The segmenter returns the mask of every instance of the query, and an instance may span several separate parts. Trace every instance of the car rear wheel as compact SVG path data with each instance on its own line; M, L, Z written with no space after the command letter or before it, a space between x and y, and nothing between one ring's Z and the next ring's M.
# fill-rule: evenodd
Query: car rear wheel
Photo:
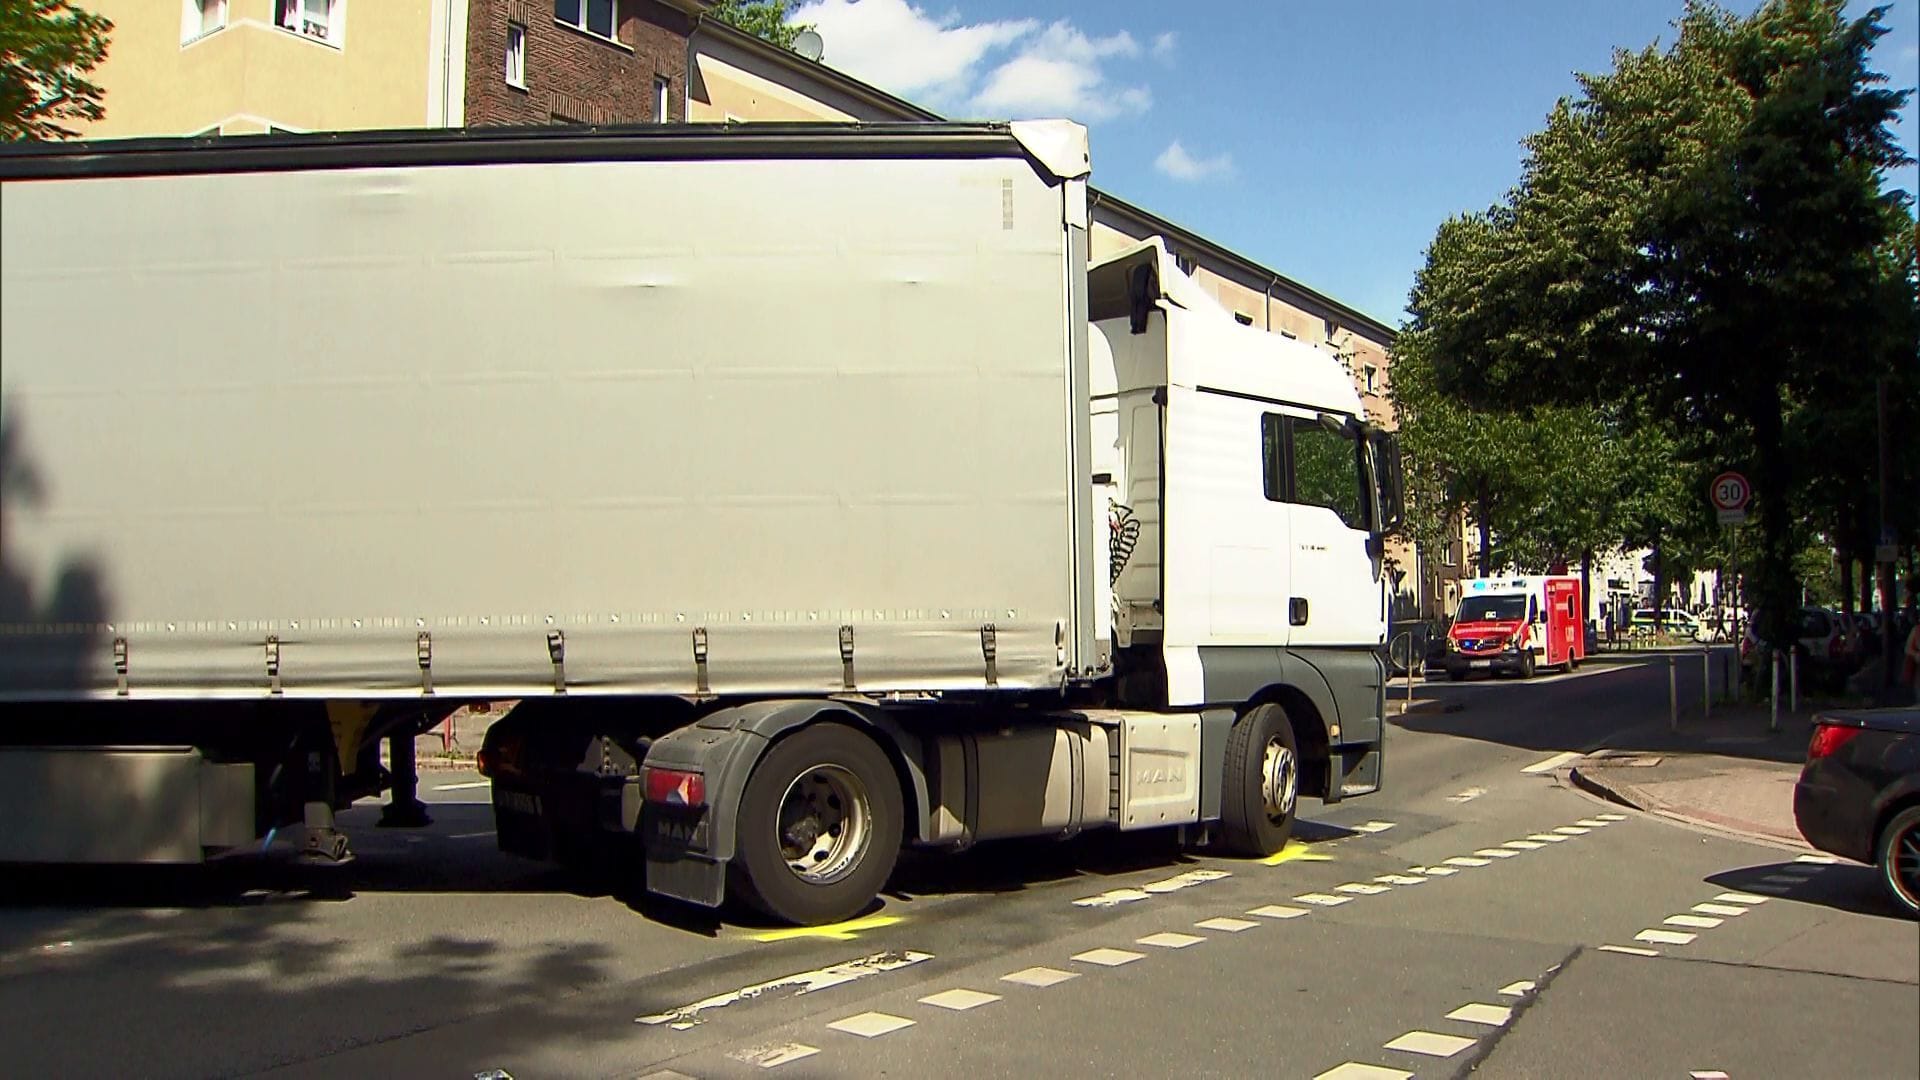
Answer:
M1882 831L1877 853L1877 864L1885 884L1896 903L1909 915L1920 915L1920 805L1905 809L1895 816Z

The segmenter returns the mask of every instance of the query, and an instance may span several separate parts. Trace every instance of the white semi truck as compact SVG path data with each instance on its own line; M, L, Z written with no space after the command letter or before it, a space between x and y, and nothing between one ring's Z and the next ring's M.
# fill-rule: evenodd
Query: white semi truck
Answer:
M411 739L464 703L516 700L481 750L504 849L538 857L643 861L649 890L709 906L732 894L794 923L832 922L871 904L904 845L956 848L990 838L1165 827L1249 855L1283 847L1303 794L1333 802L1380 786L1384 735L1382 538L1400 519L1399 459L1332 355L1238 324L1149 240L1089 268L1086 132L1066 121L1004 124L514 129L11 146L0 150L0 555L0 863L192 862L298 826L311 858L347 857L333 811L391 788L388 823L417 825Z

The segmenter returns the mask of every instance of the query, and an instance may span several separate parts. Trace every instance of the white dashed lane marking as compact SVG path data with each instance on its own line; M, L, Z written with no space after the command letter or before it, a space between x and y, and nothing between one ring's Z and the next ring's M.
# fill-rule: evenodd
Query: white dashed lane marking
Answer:
M1021 970L1002 977L1002 981L1038 988L1047 988L1077 977L1075 973L1068 972L1042 966L1038 966Z
M1462 803L1474 800L1486 793L1486 788L1474 787L1465 790L1455 795L1447 796L1447 801L1455 803Z
M1098 948L1072 956L1074 960L1105 967L1116 967L1142 959L1144 954L1110 948Z
M1386 1044L1383 1048L1440 1058L1449 1058L1474 1045L1475 1039L1417 1030L1407 1033Z
M1742 892L1724 892L1713 897L1715 902L1732 903L1746 905L1758 905L1768 901L1768 897Z
M772 1046L754 1047L731 1052L727 1055L736 1060L768 1069L809 1057L820 1052L818 1048L798 1043L789 1043Z
M1400 886L1410 886L1424 883L1426 879L1422 877L1397 874L1388 874L1374 878L1376 882L1389 885Z
M1305 909L1279 905L1266 905L1249 911L1246 913L1270 919L1292 919L1301 917L1310 913Z
M1300 902L1325 907L1332 907L1350 902L1353 897L1332 895L1323 893L1309 893L1297 896L1293 898Z
M915 1025L914 1020L889 1014L870 1011L829 1023L831 1029L869 1039L876 1038Z
M1223 932L1236 933L1259 926L1259 922L1227 917L1218 917L1201 921L1194 924L1199 928Z
M1580 753L1572 751L1567 751L1553 756L1525 767L1521 771L1528 774L1540 774L1550 772L1582 757Z
M1160 948L1181 949L1204 942L1207 939L1202 936L1191 935L1174 932L1161 932L1137 939L1136 943Z
M1693 906L1692 910L1702 914L1720 917L1735 917L1745 914L1746 908L1734 905L1711 903L1701 903Z
M1073 901L1074 906L1094 908L1115 906L1148 899L1150 894L1138 889L1125 888L1112 890L1094 896L1077 899Z
M1577 820L1576 825L1589 828L1599 828L1607 826L1610 822L1608 820L1595 818Z
M1724 920L1716 917L1693 915L1674 915L1663 920L1663 924L1697 929L1709 929L1720 926Z
M1414 1074L1409 1072L1356 1062L1346 1062L1316 1076L1312 1080L1411 1080Z
M1635 947L1606 944L1598 947L1600 951L1606 951L1610 952L1643 957L1656 957L1661 954L1656 950Z
M1601 819L1612 822L1618 822L1627 820L1626 816L1618 813L1602 813L1594 816Z
M1203 870L1190 871L1164 880L1149 883L1143 886L1146 892L1156 894L1171 892L1231 876L1230 872L1217 870Z
M1533 981L1523 980L1509 984L1498 991L1501 995L1507 996L1520 997L1536 989L1536 985Z
M1571 837L1552 833L1538 833L1529 835L1528 839L1536 842L1553 843L1559 843L1566 842Z
M1555 829L1553 832L1567 836L1572 836L1583 835L1591 831L1590 828L1579 826L1562 826Z
M437 785L432 789L435 791L455 791L479 789L491 786L491 781L482 781L473 782L461 782L449 784Z
M1837 864L1837 859L1831 856L1802 854L1796 857L1795 862L1805 864L1810 864L1823 866Z
M1395 823L1382 821L1371 821L1353 827L1354 831L1366 834L1375 834L1389 830L1395 827Z
M1490 860L1483 858L1457 856L1443 860L1447 865L1471 868L1485 867L1490 864Z
M1414 867L1409 869L1409 873L1440 877L1451 876L1460 872L1456 869L1443 866L1434 866L1432 867Z
M917 999L920 1003L953 1011L965 1011L983 1005L1002 1000L1000 996L964 988L956 988Z
M1337 891L1359 895L1376 895L1390 891L1387 886L1377 884L1356 882L1348 882L1335 887Z
M1652 929L1646 929L1635 935L1635 939L1653 944L1678 945L1684 945L1690 943L1696 939L1697 935L1693 933Z
M1413 1073L1356 1062L1346 1062L1318 1075L1312 1080L1411 1080Z
M1729 1074L1719 1070L1707 1070L1705 1071L1691 1071L1689 1075L1690 1080L1730 1080Z
M673 1030L687 1030L703 1022L700 1014L777 991L792 989L797 995L815 992L933 959L931 954L907 951L879 953L822 969L804 972L703 999L664 1013L635 1018L637 1023L649 1025L667 1025Z
M1469 1003L1445 1015L1448 1019L1489 1026L1503 1026L1509 1022L1512 1016L1512 1008L1505 1006L1480 1003Z
M1474 855L1488 858L1505 859L1515 857L1519 852L1502 848L1483 848L1475 851Z
M1502 847L1523 851L1537 850L1545 846L1544 843L1532 840L1515 840L1506 842Z

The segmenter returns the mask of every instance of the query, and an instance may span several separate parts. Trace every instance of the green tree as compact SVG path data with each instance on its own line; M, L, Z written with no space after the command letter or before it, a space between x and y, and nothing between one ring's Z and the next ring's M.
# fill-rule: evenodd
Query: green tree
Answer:
M1886 313L1886 274L1880 258L1895 221L1907 221L1904 195L1885 186L1886 172L1906 161L1888 128L1905 97L1868 65L1886 9L1847 21L1841 0L1772 0L1744 19L1705 2L1689 2L1672 48L1617 53L1610 73L1581 77L1579 96L1558 102L1542 131L1529 139L1521 181L1505 202L1485 215L1479 242L1486 270L1476 291L1429 312L1438 387L1473 404L1603 405L1624 399L1656 428L1688 435L1680 450L1695 467L1726 462L1753 478L1759 543L1752 565L1769 641L1785 641L1798 590L1796 530L1818 492L1790 437L1796 417L1831 392L1871 396L1873 379L1915 352L1837 350L1834 343Z
M812 25L796 24L789 21L793 4L792 0L719 0L706 11L709 16L784 48L791 49L798 34L805 30L813 29Z
M102 89L85 77L105 58L112 22L73 6L66 0L0 0L0 141L71 139L77 132L61 125L73 121L96 121L103 117Z

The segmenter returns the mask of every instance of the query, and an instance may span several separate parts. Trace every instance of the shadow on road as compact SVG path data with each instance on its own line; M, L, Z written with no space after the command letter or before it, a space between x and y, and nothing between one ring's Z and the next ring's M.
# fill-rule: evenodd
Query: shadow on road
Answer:
M1853 914L1881 917L1911 923L1912 918L1901 911L1886 892L1877 867L1844 862L1827 865L1815 872L1808 872L1808 864L1787 861L1761 864L1711 875L1705 880L1720 888L1769 896L1778 900L1815 905ZM1784 877L1805 878L1791 883L1767 880Z

